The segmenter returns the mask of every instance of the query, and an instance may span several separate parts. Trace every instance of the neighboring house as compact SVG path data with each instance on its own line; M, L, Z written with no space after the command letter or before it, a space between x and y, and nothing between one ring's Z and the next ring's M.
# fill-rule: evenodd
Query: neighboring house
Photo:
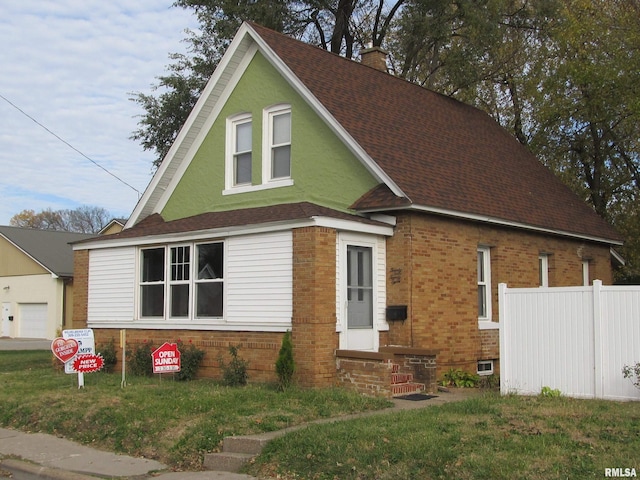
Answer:
M97 233L100 235L107 235L115 233L118 233L123 230L127 220L125 219L118 219L113 219Z
M64 325L71 324L72 314L73 269L73 251L70 243L93 237L92 235L5 226L0 226L0 301L2 305L2 322L0 336L7 337L38 338L53 339Z
M497 284L504 281L512 287L578 285L596 278L612 283L611 250L622 238L508 133L483 112L368 66L385 62L379 49L364 51L362 65L253 24L243 24L122 232L75 245L77 290L74 325L93 328L98 339L116 337L119 329L126 329L129 342L190 340L206 351L205 375L219 376L218 358L231 345L241 345L240 356L249 361L252 380L274 380L274 365L284 331L292 330L297 379L302 385L323 386L337 382L337 357L378 361L398 346L418 356L436 355L439 374L451 368L490 374L499 365Z

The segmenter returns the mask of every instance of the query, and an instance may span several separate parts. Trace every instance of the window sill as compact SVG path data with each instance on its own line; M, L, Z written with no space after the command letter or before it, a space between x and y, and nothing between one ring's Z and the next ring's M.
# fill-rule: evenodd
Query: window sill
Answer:
M495 322L487 320L479 320L478 322L478 326L479 330L497 330L500 328L500 324L497 322Z
M222 191L222 195L229 195L245 193L265 190L282 187L293 186L295 182L290 178L285 179L274 180L267 183L256 185L245 185L234 187L228 188Z

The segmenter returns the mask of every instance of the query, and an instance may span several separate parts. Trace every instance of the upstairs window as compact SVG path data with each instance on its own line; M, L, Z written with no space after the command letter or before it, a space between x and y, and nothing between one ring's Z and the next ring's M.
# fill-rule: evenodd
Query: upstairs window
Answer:
M250 114L240 114L227 119L226 163L226 187L231 188L239 186L251 185L252 179L252 118Z
M291 178L291 110L289 106L277 106L265 110L263 134L265 139L263 157L264 167L264 174L263 179L264 183L274 180Z

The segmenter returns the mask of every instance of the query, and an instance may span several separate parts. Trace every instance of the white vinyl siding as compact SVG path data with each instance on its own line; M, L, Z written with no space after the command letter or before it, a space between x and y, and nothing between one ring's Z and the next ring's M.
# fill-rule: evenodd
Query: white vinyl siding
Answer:
M226 261L226 319L228 323L238 324L291 323L292 311L292 271L293 243L291 230L266 234L232 237L227 240Z
M136 249L132 247L124 247L122 248L91 250L89 258L88 318L89 328L93 322L111 322L115 323L122 322L131 322L134 317L134 299L136 287Z

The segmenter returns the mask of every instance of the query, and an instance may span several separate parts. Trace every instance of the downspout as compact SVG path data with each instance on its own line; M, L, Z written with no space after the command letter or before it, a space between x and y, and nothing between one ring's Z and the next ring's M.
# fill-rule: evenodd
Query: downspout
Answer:
M410 346L413 347L414 345L414 333L413 335L414 327L414 301L413 278L413 241L412 243L413 235L413 216L409 214L409 268L410 282L409 286L410 290L411 320L410 329Z

